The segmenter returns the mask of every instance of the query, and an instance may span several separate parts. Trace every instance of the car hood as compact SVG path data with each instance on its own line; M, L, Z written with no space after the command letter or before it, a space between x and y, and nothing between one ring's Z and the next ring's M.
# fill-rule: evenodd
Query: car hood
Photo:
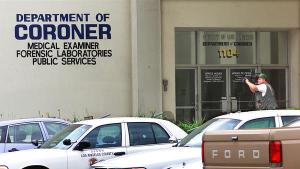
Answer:
M195 169L199 168L197 169L202 169L203 165L201 160L199 159L198 159L194 161L189 162L191 163L181 162L181 163L169 166L168 166L162 169Z
M130 154L100 162L93 165L94 168L100 167L105 168L118 168L143 167L150 168L154 166L159 167L170 165L173 163L187 162L190 161L201 160L201 148L189 147L170 147L172 148L168 148L157 150L147 151Z
M25 164L38 162L39 164L42 162L46 161L50 161L61 158L66 158L67 154L67 150L53 149L32 149L28 150L25 150L12 152L4 153L0 154L0 165L5 165L9 167L9 166L14 165L12 166L21 165L25 165Z

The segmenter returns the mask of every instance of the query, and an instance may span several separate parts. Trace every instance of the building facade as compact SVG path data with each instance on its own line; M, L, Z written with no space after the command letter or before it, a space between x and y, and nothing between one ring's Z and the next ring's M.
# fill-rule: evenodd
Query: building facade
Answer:
M300 71L299 67L300 61L300 0L263 0L259 1L247 0L102 0L86 2L79 0L70 2L66 0L48 1L38 1L0 0L1 11L0 20L4 25L0 27L1 49L0 57L4 59L1 65L2 83L0 84L3 95L0 99L0 118L7 119L31 116L59 116L67 119L90 117L100 117L107 114L114 116L149 116L163 112L170 117L180 121L204 118L208 119L224 113L250 110L254 109L254 97L242 81L243 76L251 77L260 72L267 74L276 94L276 98L280 108L300 108ZM38 62L28 52L42 50L55 52L49 59L57 58L58 64ZM89 51L95 51L99 55L83 56L77 51ZM89 42L90 46L81 48L73 44ZM68 51L75 51L74 55L68 57L62 54ZM32 47L33 42L44 45L44 47ZM58 46L48 49L45 43L53 44ZM94 58L86 65L83 58ZM66 42L70 42L73 48L66 48ZM17 53L25 50L24 56ZM85 33L79 32L85 28ZM67 32L73 32L68 36Z
M173 93L164 93L164 108L172 109L176 114L177 119L188 120L195 118L210 118L222 114L230 112L250 110L254 109L254 97L240 78L263 71L267 74L276 94L276 98L280 108L299 107L299 70L297 64L299 64L299 21L299 1L254 1L248 0L237 1L233 0L229 1L167 1L162 1L162 42L163 77L169 79ZM287 19L288 15L292 19ZM173 98L176 98L174 103Z

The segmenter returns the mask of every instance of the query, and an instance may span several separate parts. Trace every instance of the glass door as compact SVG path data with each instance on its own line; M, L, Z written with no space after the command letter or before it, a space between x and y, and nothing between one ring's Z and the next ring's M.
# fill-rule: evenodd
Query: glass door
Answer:
M228 111L227 92L227 72L225 68L221 69L222 68L218 69L201 69L201 74L200 72L201 80L200 92L201 94L201 102L200 100L202 118L204 118L207 120L219 115L223 114Z
M235 69L229 69L230 79L230 85L228 86L230 91L230 98L227 100L229 101L231 106L229 111L231 112L242 111L254 110L255 108L255 95L251 92L249 88L242 80L245 76L251 81L255 84L255 69L253 68L239 68Z
M232 68L226 67L224 68L207 68L202 69L200 74L201 78L201 82L200 91L201 95L200 106L202 118L209 119L224 114L232 112L240 111L255 110L254 98L254 94L249 90L249 88L242 80L245 76L250 77L255 74L255 68Z

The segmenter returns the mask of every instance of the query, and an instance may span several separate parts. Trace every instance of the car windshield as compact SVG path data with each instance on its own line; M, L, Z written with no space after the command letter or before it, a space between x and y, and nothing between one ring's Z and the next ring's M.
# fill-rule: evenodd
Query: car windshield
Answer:
M72 144L71 145L67 145L63 144L63 141L67 139L71 139L71 143L75 143L91 126L90 125L76 124L72 124L53 136L52 138L43 144L42 144L40 148L43 149L68 149Z
M200 147L202 143L202 137L203 133L207 131L222 130L231 130L235 128L241 121L242 120L234 119L224 119L221 118L217 119L212 119L208 121L201 126L197 128L192 132L184 138L181 141L178 146L181 147Z

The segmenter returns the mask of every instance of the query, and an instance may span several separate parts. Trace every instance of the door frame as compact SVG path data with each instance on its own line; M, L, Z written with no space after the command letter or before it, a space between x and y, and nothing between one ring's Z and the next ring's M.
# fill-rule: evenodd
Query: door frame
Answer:
M239 66L233 65L235 66L229 65L208 65L210 66L204 65L206 66L199 66L197 67L197 71L198 77L197 75L198 85L198 106L198 110L196 113L199 118L202 117L203 117L202 110L202 102L201 91L202 85L201 80L202 78L201 71L205 69L210 69L212 70L221 69L225 70L226 74L226 95L227 109L227 113L232 111L228 109L230 108L231 110L231 81L230 70L239 69L254 69L254 70L256 73L259 69L260 68L256 65L247 65Z

